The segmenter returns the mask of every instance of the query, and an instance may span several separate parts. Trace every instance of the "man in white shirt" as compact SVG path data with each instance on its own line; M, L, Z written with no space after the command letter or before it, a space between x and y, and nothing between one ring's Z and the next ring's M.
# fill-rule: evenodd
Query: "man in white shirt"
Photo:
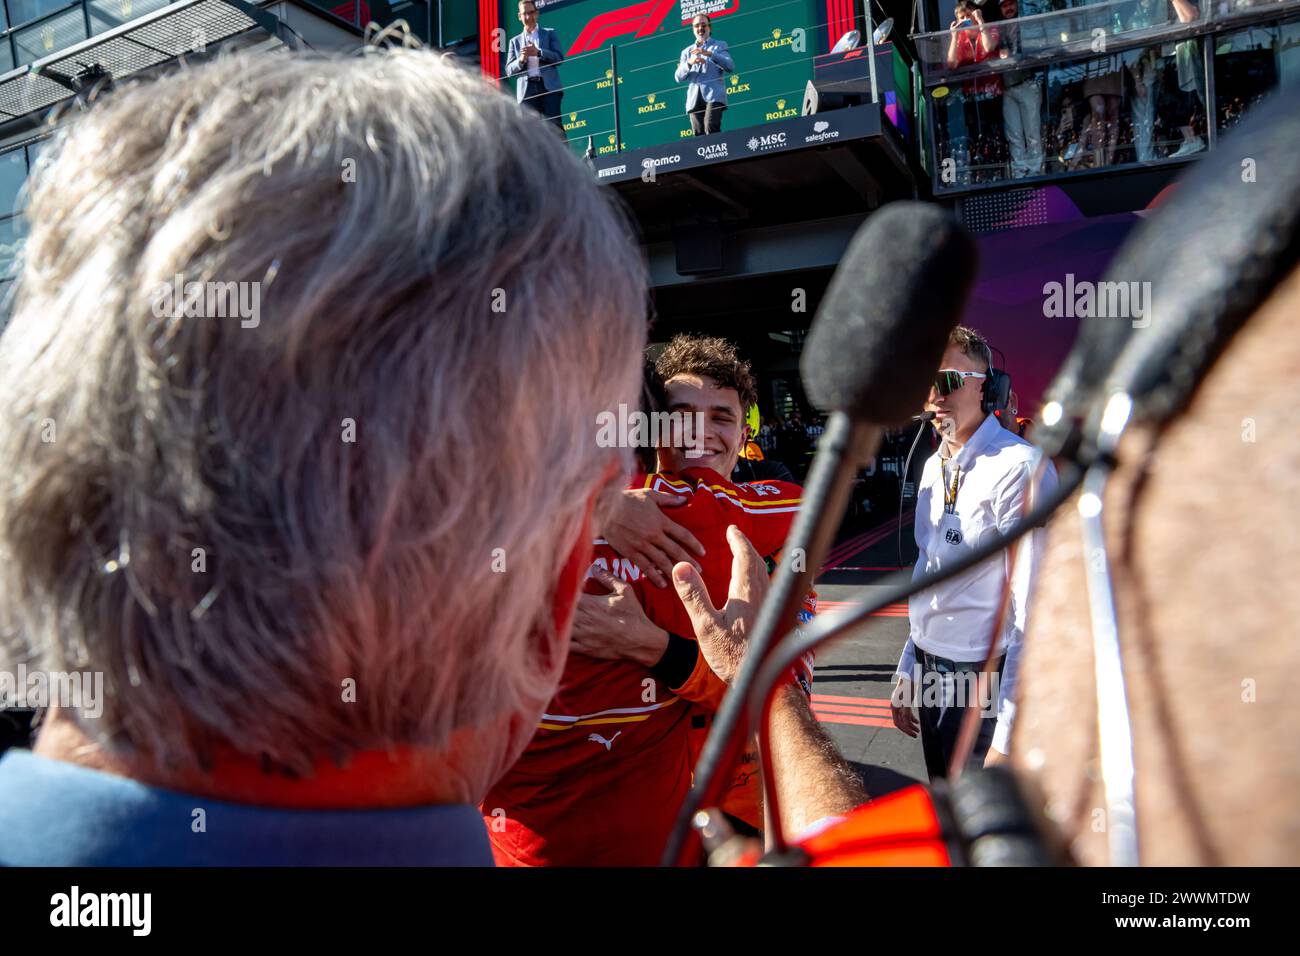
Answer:
M964 715L971 706L983 711L972 758L993 763L1007 753L1015 707L1014 698L1031 575L1039 531L1022 539L1014 569L1007 551L952 579L913 595L909 602L910 635L899 662L891 708L895 726L910 736L920 735L931 780L946 776ZM913 579L957 561L998 532L1013 527L1025 511L1036 455L1032 445L1002 426L985 401L984 386L991 379L991 351L979 332L960 326L953 331L925 408L935 413L934 424L943 437L938 451L925 464L917 500L915 536L919 551ZM1000 677L981 686L976 680L997 621L1003 591L1010 577L1011 597L990 670ZM1037 494L1055 487L1055 472L1049 461Z

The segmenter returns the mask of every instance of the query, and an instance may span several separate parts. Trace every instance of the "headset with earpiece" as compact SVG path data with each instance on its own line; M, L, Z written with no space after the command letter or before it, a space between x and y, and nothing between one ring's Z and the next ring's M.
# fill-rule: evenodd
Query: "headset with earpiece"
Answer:
M1010 401L1011 385L1011 379L1008 373L1001 369L990 367L982 388L981 401L981 409L986 413L999 413L1007 409Z
M1007 409L1010 401L1012 385L1011 378L1007 372L992 365L990 351L987 375L983 383L981 394L981 409L986 413L999 414ZM1005 356L1000 349L996 349L1004 364L1005 366ZM991 350L997 347L990 346Z
M987 372L981 390L981 408L984 413L1001 415L1010 405L1012 386L1011 377L1005 370L994 367L991 360L992 351L996 350L1005 366L1005 353L990 344L986 357ZM899 566L903 565L902 538L902 517L905 488L913 455L925 428L917 430L907 455L899 480L899 494L898 523L896 540ZM934 424L934 413L926 413L916 418L920 421Z

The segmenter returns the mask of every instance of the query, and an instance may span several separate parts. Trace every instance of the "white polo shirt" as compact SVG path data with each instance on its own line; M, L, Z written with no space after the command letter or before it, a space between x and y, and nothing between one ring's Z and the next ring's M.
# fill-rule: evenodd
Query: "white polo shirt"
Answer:
M956 499L950 508L945 500L944 468L940 452L927 459L919 487L914 531L919 553L912 580L962 558L993 535L1011 528L1019 519L1029 487L1035 452L1031 444L1003 427L995 416L988 415L966 444L946 463L948 497L956 477ZM982 661L997 614L1003 586L1012 568L1006 551L956 577L912 596L909 601L909 638L900 658L897 674L914 680L915 649L960 662ZM1012 584L1010 605L996 652L1006 654L998 701L998 721L992 746L1005 754L1015 711L1014 699L1032 575L1042 548L1040 529L1020 540L1021 558ZM1039 487L1038 500L1057 486L1056 471L1049 461Z

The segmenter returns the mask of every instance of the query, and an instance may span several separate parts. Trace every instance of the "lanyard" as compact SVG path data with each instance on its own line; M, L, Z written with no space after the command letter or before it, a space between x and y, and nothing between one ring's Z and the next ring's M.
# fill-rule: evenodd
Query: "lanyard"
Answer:
M955 514L958 493L960 466L954 463L952 473L951 482L948 481L947 471L948 459L941 459L941 469L944 499L944 509L946 514Z

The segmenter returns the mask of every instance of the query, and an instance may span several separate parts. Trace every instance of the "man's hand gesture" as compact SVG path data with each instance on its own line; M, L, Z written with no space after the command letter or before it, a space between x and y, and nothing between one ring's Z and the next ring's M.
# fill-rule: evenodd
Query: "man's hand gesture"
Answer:
M720 679L729 684L734 680L745 654L750 634L754 628L769 582L764 562L745 535L734 525L727 528L727 538L733 557L727 601L722 609L715 608L698 571L688 563L678 563L672 570L673 582L690 618L701 653L711 669Z

